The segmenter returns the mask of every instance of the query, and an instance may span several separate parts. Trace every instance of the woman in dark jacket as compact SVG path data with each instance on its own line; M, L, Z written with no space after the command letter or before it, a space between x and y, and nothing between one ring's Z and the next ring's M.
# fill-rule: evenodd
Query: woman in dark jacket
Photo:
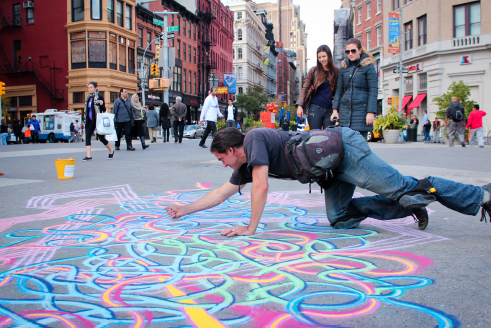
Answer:
M21 144L22 136L22 125L20 124L20 120L16 120L14 126L13 124L13 128L14 134L16 138L16 142L17 144Z
M97 86L97 82L90 82L88 85L88 95L85 102L83 118L84 119L86 148L87 156L81 160L84 161L88 161L92 160L91 153L91 140L92 136L96 129L97 114L106 112L105 103L103 96L98 94ZM114 151L109 143L106 139L104 135L98 135L100 141L106 146L109 151L108 159L113 159Z
M321 45L317 50L317 66L310 69L308 73L301 93L296 104L297 106L297 117L303 117L304 111L308 111L308 123L311 129L321 129L335 124L331 119L332 113L332 106L333 98L336 92L336 87L338 76L338 69L334 66L333 61L332 53L330 49L327 45Z
M342 62L338 78L336 94L334 98L332 119L337 117L341 126L350 128L359 132L366 138L369 131L373 131L373 125L374 117L377 111L378 81L377 73L374 65L375 60L371 54L362 48L361 42L357 39L352 38L348 40L345 49L345 53L349 57Z
M159 118L162 129L163 142L169 142L170 131L171 125L171 115L168 104L164 103L161 106L159 114L160 118Z

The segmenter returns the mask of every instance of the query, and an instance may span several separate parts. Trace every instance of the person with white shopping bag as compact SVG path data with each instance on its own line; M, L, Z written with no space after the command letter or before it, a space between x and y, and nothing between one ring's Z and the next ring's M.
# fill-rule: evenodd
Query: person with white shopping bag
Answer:
M91 151L91 140L92 136L96 130L98 114L107 112L106 111L104 99L98 92L96 82L90 82L88 85L88 90L89 94L85 102L83 117L85 129L85 137L87 156L81 160L84 161L88 161L92 160ZM109 152L108 159L113 159L114 151L108 141L106 140L105 135L98 132L100 141L108 148ZM112 129L114 130L114 122L109 122L109 126L104 126L103 122L110 118L104 115L101 115L102 120L100 119L102 123L101 129L103 130L102 133L111 134L110 126L112 125Z

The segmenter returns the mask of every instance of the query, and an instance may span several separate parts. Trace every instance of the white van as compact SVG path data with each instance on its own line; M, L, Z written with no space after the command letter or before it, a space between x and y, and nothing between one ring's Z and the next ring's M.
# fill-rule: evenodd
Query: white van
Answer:
M70 125L73 121L74 125L76 120L78 120L80 124L82 123L81 116L79 112L58 111L57 109L48 109L43 113L35 113L36 119L40 121L41 132L39 136L40 141L46 142L55 143L59 141L68 141L71 137L70 129Z

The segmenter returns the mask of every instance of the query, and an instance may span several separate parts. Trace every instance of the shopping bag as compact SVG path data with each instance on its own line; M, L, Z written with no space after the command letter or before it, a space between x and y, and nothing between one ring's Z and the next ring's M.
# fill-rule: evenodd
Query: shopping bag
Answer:
M116 142L117 140L117 135L115 130L114 133L105 136L106 140L110 142Z
M115 133L114 118L114 114L108 113L101 113L97 115L96 130L98 134L103 135L110 135L114 133Z

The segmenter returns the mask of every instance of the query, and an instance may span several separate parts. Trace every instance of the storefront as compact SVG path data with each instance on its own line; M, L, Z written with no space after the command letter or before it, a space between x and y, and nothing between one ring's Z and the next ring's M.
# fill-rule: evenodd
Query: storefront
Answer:
M183 99L183 103L188 107L188 112L186 118L187 123L190 123L199 121L200 117L199 104L199 96L185 95Z

